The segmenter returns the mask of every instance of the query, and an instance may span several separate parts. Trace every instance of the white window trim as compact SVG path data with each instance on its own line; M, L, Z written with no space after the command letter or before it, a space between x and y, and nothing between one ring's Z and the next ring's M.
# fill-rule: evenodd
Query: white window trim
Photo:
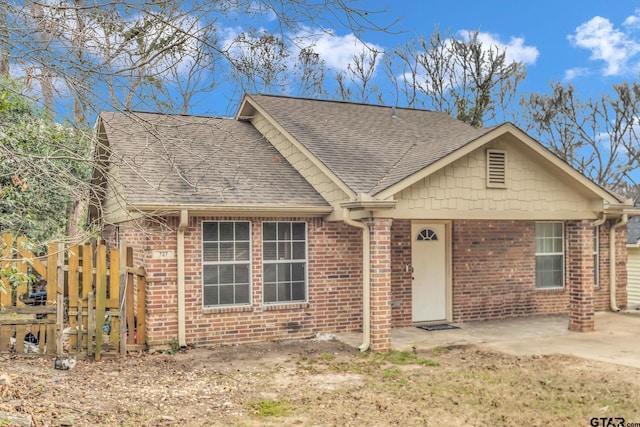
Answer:
M212 309L230 307L244 307L251 306L253 298L252 267L253 242L252 235L253 231L251 221L216 220L203 220L201 223L201 278L202 308L207 310ZM205 283L204 270L204 265L229 265L248 264L249 274L248 282L249 288L249 297L247 303L218 304L216 305L205 305L204 292ZM220 223L222 222L227 222L238 223L248 223L249 227L249 259L246 261L223 261L204 261L204 223Z
M541 253L535 252L535 257L542 256L553 256L562 255L562 286L537 286L537 280L534 276L534 285L536 290L540 290L565 289L566 264L565 266L566 259L565 252L565 226L564 222L560 221L536 221L536 224L546 223L557 224L561 224L562 228L561 234L562 238L562 252ZM537 271L533 272L537 275ZM535 240L534 244L535 247Z
M309 230L309 224L304 221L264 221L261 225L261 242L263 249L265 240L264 235L264 224L295 223L303 223L305 226L305 233L304 240L305 244L304 263L304 290L305 296L304 300L282 301L277 301L269 302L265 301L264 266L270 264L289 264L292 262L299 262L302 260L265 260L263 252L262 255L262 303L266 306L284 305L303 304L308 303L309 297L309 281L308 276L309 258L308 254L309 246L309 240L308 236Z

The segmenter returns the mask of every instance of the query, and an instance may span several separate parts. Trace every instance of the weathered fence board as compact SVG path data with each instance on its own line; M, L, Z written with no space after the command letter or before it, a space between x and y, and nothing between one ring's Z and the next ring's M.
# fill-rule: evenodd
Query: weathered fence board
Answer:
M8 292L0 294L0 299L3 309L0 313L0 351L35 352L42 354L59 354L64 353L93 355L98 361L103 355L127 352L127 345L137 350L146 346L146 283L144 269L133 269L133 251L127 247L125 261L121 262L120 248L108 250L103 244L90 244L76 245L66 248L57 243L49 243L46 255L38 257L27 249L26 240L5 234L2 238L1 265L3 269L10 267L25 275L36 272L46 283L46 300L40 291L39 300L26 282L10 284L6 277L1 280ZM68 342L63 347L63 337Z

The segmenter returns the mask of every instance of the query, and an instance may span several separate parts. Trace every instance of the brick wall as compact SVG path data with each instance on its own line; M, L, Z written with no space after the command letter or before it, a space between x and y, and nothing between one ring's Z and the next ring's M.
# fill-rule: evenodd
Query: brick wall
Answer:
M199 345L217 343L232 343L308 337L320 333L360 331L362 323L362 275L361 268L362 246L361 230L338 223L328 223L319 219L297 218L256 218L200 217L190 219L185 234L185 296L186 338L187 344ZM219 220L252 221L252 304L248 306L213 308L202 308L201 225L203 220ZM177 218L170 218L152 233L133 223L119 225L120 240L125 239L136 255L136 264L144 265L147 270L147 335L149 346L164 346L177 335L177 273L175 260L154 260L151 255L153 251L171 249L177 252L176 241ZM308 303L270 305L262 305L262 251L261 238L263 221L302 221L308 224Z
M394 220L391 227L391 293L392 323L393 327L404 327L411 326L412 322L412 281L411 266L412 262L411 253L411 220Z
M453 321L460 322L494 319L531 314L538 310L535 284L535 230L533 222L517 221L478 221L462 220L453 222L452 228L453 286Z
M292 218L244 218L209 217L190 219L185 235L186 315L187 344L231 343L307 337L320 333L360 331L362 322L361 230L338 223L331 223L318 219ZM495 319L539 313L568 313L569 303L568 285L563 289L539 290L535 288L535 221L487 221L457 220L452 223L452 244L453 320L459 322ZM147 305L148 313L147 326L150 345L166 345L177 333L177 281L176 260L152 260L153 250L176 250L177 217L161 221L139 221L104 228L103 238L112 245L124 240L135 250L134 266L145 266L148 274ZM252 223L253 252L252 267L252 305L246 307L202 308L201 243L201 224L203 220L246 220ZM303 304L262 305L262 283L261 238L263 221L290 221L306 221L308 225L308 273L309 281L308 302ZM389 249L392 257L389 267L391 323L393 327L411 326L411 272L405 267L411 264L411 220L396 220L391 223ZM593 291L594 310L609 310L609 225L608 221L600 229L600 267L599 284ZM617 300L620 307L626 306L626 229L618 229L617 234ZM569 243L572 226L568 221L565 227L565 245ZM569 265L575 255L567 248L564 265Z
M370 257L371 261L371 317L371 351L386 351L391 349L391 332L392 324L391 301L391 228L392 220L385 218L377 218L366 221L370 227L371 245Z
M561 289L535 289L535 221L474 221L466 220L453 222L453 319L459 322L494 319L538 313L565 313L569 311L569 281L570 267L582 253L571 249L570 244L577 222L565 221L565 287ZM600 263L599 284L593 291L594 309L598 311L609 310L609 224L605 223L600 229L599 250ZM626 229L618 229L616 237L617 299L620 306L626 305Z

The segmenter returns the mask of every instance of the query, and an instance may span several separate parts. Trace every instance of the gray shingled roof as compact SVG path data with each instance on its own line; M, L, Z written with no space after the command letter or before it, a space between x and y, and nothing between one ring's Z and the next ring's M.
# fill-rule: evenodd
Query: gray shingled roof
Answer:
M490 129L476 129L444 113L414 109L396 108L394 118L390 107L265 95L247 95L310 151L356 193L365 193L373 196L487 133Z
M627 224L627 244L637 245L640 241L640 217L634 217L636 216L630 218L629 222Z
M228 205L241 206L289 206L325 207L329 205L262 136L251 124L230 119L147 113L101 113L100 118L104 126L113 161L119 168L119 178L124 186L127 203L135 205L177 206L184 205L220 206Z

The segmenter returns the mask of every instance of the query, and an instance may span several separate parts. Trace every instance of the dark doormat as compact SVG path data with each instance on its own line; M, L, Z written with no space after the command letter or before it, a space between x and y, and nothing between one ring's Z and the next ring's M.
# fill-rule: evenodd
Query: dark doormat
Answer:
M436 324L432 325L420 325L416 326L417 328L422 329L426 331L450 330L453 329L461 329L457 326L456 326L449 324Z

